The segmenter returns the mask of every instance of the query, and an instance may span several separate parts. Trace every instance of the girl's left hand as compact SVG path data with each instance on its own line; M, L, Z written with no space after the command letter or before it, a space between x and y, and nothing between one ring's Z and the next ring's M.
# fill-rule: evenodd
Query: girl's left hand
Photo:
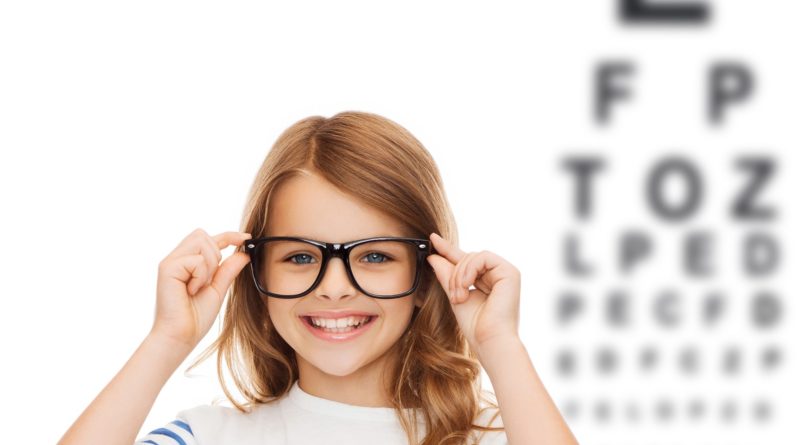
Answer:
M434 233L430 237L433 246L438 254L432 254L427 257L427 261L433 268L438 280L447 293L453 310L460 327L473 350L480 356L481 348L492 340L518 339L520 288L521 275L518 269L500 256L488 251L473 252L465 253L456 246ZM476 289L468 289L473 284Z

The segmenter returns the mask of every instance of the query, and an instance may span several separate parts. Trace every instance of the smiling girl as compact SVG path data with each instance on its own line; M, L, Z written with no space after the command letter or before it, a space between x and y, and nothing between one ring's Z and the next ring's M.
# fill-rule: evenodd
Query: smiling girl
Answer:
M258 171L247 201L240 232L226 232L212 236L197 228L160 262L153 328L131 358L63 436L59 444L132 444L163 385L209 330L227 295L221 334L189 369L216 353L220 384L234 407L203 405L178 412L175 420L137 439L136 444L425 444L577 444L539 378L518 335L520 274L517 268L491 251L465 252L458 248L456 226L437 167L428 151L405 128L376 114L350 111L327 118L315 116L298 121L281 134ZM221 376L223 359L246 402L235 401ZM497 399L480 387L481 366L491 380ZM237 245L237 251L222 262L220 250Z

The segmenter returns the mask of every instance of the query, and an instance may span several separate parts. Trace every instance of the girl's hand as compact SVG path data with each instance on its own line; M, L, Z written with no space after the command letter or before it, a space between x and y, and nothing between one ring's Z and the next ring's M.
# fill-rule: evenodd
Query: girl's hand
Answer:
M221 264L221 250L231 245L239 246L244 241L251 238L250 234L238 232L225 232L211 237L203 229L196 229L180 242L178 246L161 261L158 268L156 312L151 334L193 349L209 330L220 309L223 300L232 281L250 260L248 253L238 251L231 255Z
M456 246L434 233L430 237L433 246L439 254L432 254L427 257L427 261L433 268L438 280L447 293L457 320L471 347L480 355L481 348L493 340L518 339L520 288L521 275L518 269L510 263L494 253L487 251L465 253ZM476 289L468 289L473 284Z

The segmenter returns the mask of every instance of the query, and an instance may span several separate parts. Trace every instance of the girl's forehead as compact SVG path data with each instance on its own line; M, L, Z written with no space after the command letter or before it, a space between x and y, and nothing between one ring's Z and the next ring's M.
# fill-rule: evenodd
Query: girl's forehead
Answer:
M291 236L300 236L330 242L341 242L376 236L409 236L407 228L400 221L377 208L367 205L355 197L343 192L325 180L314 175L290 177L273 191L267 217L267 233L272 236L286 235Z

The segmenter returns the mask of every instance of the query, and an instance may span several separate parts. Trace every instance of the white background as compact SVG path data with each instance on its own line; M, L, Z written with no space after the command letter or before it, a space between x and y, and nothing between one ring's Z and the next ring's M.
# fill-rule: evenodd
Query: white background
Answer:
M794 0L715 1L713 23L706 28L632 29L618 25L611 0L512 1L296 2L281 6L252 2L145 1L133 2L4 2L0 10L0 189L5 254L1 261L5 308L2 326L2 390L6 440L30 443L55 443L139 346L152 323L158 262L197 226L212 234L237 229L247 191L264 156L282 130L303 117L355 110L375 112L402 124L424 143L439 165L459 226L462 250L493 250L519 267L523 274L520 334L553 399L639 401L646 412L660 395L681 403L698 394L712 406L727 396L746 403L752 395L768 395L776 406L772 421L760 426L746 416L729 425L712 416L693 423L680 413L666 424L645 413L637 424L616 416L604 424L585 416L570 422L581 444L725 444L786 443L797 411L795 296L797 204L797 109L800 93L796 47L800 6ZM719 357L720 345L735 344L744 348L744 374L729 380L709 365L693 380L666 366L652 381L629 367L606 379L593 374L587 362L579 379L565 380L556 373L553 354L566 344L590 354L598 345L611 344L626 361L646 337L667 354L688 341L707 349L709 361ZM731 220L726 211L746 179L732 164L742 153L768 155L780 161L779 170L760 199L778 209L779 220L759 227L780 238L784 254L780 274L755 282L741 277L739 245L750 226ZM644 206L644 174L666 152L685 154L702 169L707 189L702 210L685 224L665 225ZM219 331L217 325L166 384L140 431L147 432L173 419L175 412L222 396L211 357L188 379L182 372ZM705 120L706 74L712 62L729 58L745 62L757 76L757 88L749 103L731 110L725 125L712 129ZM591 76L598 59L625 58L636 64L634 100L614 110L613 126L601 128L591 121ZM567 153L595 153L605 158L607 169L595 188L595 216L581 224L572 216L571 183L559 164ZM719 274L691 285L680 272L679 240L694 227L712 230L719 238L713 257ZM633 226L653 235L658 254L635 280L622 279L615 269L617 233ZM646 311L656 292L668 284L682 286L686 318L676 331L661 332ZM771 332L757 332L747 317L746 305L755 288L774 289L785 304L783 322ZM619 334L601 320L601 298L613 286L629 287L637 302L634 326ZM727 290L734 307L720 330L703 335L692 298L712 287ZM563 234L574 230L583 236L584 249L601 273L594 280L577 283L563 273ZM572 284L592 298L580 324L561 329L554 319L555 296ZM783 346L786 363L769 377L759 373L749 354L769 340Z

